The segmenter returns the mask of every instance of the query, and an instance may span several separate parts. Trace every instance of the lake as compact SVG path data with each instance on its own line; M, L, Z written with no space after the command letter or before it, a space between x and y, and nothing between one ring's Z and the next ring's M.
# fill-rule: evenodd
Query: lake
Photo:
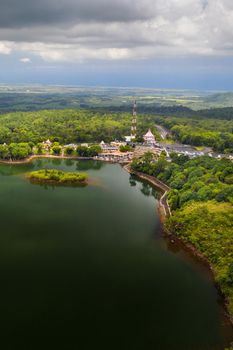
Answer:
M232 328L224 315L222 303L208 269L178 246L163 238L157 211L157 203L158 193L147 184L132 178L120 165L89 161L78 161L51 159L38 159L28 164L20 165L0 165L0 206L1 220L0 243L0 317L1 339L7 340L9 349L18 349L20 344L24 344L24 349L58 349L119 349L220 350L229 344L232 336ZM24 175L31 170L53 168L68 171L86 171L92 180L89 186L82 188L41 186L31 184Z

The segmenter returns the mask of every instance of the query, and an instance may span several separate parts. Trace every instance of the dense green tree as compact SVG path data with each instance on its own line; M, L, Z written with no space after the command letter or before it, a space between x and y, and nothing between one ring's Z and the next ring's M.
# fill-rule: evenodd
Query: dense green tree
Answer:
M36 146L36 150L35 153L39 155L42 154L43 154L43 147L42 143L38 143Z
M180 155L174 152L173 151L170 155L171 158L173 162L179 165L182 165L189 160L189 157L185 155L181 154Z
M233 253L232 249L233 245L233 211L232 206L228 203L217 203L213 201L198 202L192 201L187 203L180 209L175 211L172 217L168 220L167 225L169 230L177 235L187 242L192 244L207 257L212 264L217 282L221 285L222 290L229 299L230 306L230 310L233 314Z
M52 148L51 146L51 151L53 155L57 155L57 156L61 154L62 150L62 148L58 142L54 142Z
M76 150L78 156L83 157L89 157L89 154L88 147L84 146L78 146Z
M29 144L27 143L11 143L9 146L9 150L11 159L15 159L15 160L19 159L23 159L29 156L32 152L32 150Z
M11 155L10 152L8 145L4 144L0 144L0 158L3 159L9 159Z
M66 148L65 146L64 153L66 156L71 156L75 154L75 151L73 147L70 146L67 146Z
M130 152L132 149L130 145L121 145L119 148L120 152Z
M94 145L90 146L88 150L89 156L93 157L96 156L102 152L102 150L100 146L98 145Z

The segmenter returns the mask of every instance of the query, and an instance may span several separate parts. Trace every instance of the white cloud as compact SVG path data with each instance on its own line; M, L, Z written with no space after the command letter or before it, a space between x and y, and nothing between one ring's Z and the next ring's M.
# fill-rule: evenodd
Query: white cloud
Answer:
M14 46L12 42L10 42L0 41L0 54L8 55L12 52L13 46Z
M25 63L30 63L31 61L31 59L26 57L25 58L21 58L20 61L20 62Z
M15 50L19 51L28 52L35 55L40 56L44 60L50 62L56 62L63 61L72 62L76 61L81 62L87 59L107 60L107 59L111 60L124 59L132 57L133 53L129 49L125 48L97 48L95 49L81 45L63 44L32 43L18 43L14 45ZM24 58L20 61L25 63L32 61L28 58Z

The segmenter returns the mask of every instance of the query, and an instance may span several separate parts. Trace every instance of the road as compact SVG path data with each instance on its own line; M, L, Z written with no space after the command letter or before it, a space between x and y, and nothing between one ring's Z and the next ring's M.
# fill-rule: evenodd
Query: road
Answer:
M170 131L159 125L155 125L159 132L161 137L163 140L167 138L167 136L169 136L171 134Z
M232 160L233 160L233 154L227 154L229 155L217 153L212 150L212 148L208 147L203 147L203 150L197 150L194 146L188 145L183 144L179 142L168 144L162 141L158 143L160 147L164 149L167 153L168 154L172 152L181 153L182 153L192 158L193 157L201 156L206 155L219 159L224 158L228 158ZM171 135L171 132L160 125L155 124L157 125L155 125L159 132L161 136L162 140L164 140L165 142L166 137Z
M160 189L162 193L162 195L159 202L159 206L163 209L163 213L161 212L163 218L169 217L171 216L171 212L169 204L167 198L167 194L170 190L170 187L169 187L165 184L156 178L147 174L135 171L131 169L130 164L127 164L124 168L126 171L137 176L142 179L147 181L154 186Z

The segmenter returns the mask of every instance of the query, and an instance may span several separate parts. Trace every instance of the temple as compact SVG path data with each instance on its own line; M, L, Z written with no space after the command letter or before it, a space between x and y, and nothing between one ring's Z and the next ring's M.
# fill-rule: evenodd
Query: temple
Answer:
M153 134L150 129L149 129L147 133L143 136L144 142L148 145L154 145L156 143L155 138Z

